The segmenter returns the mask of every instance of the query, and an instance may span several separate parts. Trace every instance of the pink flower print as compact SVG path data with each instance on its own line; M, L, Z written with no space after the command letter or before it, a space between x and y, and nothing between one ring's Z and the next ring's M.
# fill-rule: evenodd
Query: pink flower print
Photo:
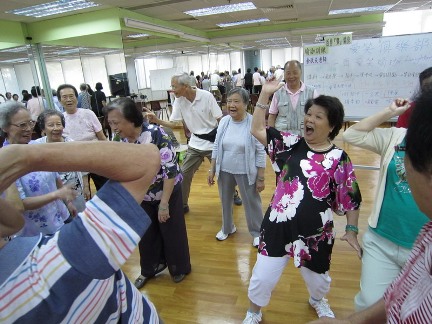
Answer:
M286 245L285 249L288 253L289 256L293 258L293 262L296 267L299 267L303 265L304 261L308 261L311 260L311 255L310 255L308 246L300 239L299 239L291 243L290 243Z
M279 181L271 204L271 210L269 218L270 221L283 222L290 220L296 215L297 208L302 200L304 196L304 187L297 176L291 181ZM282 177L279 179L283 179Z
M328 224L333 221L333 214L331 209L329 208L324 212L320 212L320 214L322 222L323 225Z
M172 161L173 157L173 151L166 147L164 147L160 149L160 153L161 163L164 164L165 164Z
M309 178L307 182L308 187L310 190L314 198L317 199L321 200L327 197L330 193L330 188L329 184L330 182L330 178L326 171L314 177Z

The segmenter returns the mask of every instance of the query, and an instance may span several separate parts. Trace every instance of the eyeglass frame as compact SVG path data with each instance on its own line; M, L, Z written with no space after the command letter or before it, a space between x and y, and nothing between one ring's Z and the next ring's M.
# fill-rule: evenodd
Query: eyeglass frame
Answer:
M19 128L20 130L24 131L28 129L30 126L30 129L33 129L35 127L36 123L35 121L31 120L30 121L19 123L21 124L17 124L9 123L9 125L12 125Z

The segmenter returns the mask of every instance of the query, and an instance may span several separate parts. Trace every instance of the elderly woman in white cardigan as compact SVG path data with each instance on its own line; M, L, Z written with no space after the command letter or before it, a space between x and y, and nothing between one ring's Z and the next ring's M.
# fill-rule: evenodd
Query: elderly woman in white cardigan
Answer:
M237 232L233 220L233 202L232 198L237 184L243 200L248 228L253 240L253 246L258 247L259 241L260 229L263 217L261 199L259 193L265 188L264 179L266 156L263 145L256 140L250 133L252 117L246 110L249 100L249 93L242 88L235 88L230 91L227 97L227 103L228 115L222 118L219 124L212 154L212 160L208 178L208 184L213 186L215 174L218 179L219 194L222 204L222 229L216 234L216 239L221 241L227 239L229 235Z

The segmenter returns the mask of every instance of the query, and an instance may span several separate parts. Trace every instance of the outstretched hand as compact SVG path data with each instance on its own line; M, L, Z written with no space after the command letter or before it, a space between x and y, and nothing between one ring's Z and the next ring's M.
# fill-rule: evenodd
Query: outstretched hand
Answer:
M347 231L343 237L341 237L341 240L349 243L357 253L357 254L360 260L361 259L363 251L358 241L356 232L351 231Z
M390 104L389 109L395 116L399 116L403 114L409 107L410 106L410 102L407 99L397 98Z
M145 107L143 107L143 111L145 111L145 116L148 120L149 123L157 123L158 119L154 112L151 110Z
M261 91L269 95L273 94L274 93L282 87L284 86L284 83L280 81L282 80L282 77L281 77L277 79L273 77L266 82L264 84Z

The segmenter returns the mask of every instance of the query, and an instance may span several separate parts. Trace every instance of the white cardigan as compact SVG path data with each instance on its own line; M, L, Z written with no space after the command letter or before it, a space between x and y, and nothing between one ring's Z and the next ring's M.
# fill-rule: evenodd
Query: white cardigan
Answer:
M385 190L388 166L393 156L395 151L394 147L402 142L405 136L407 130L404 128L376 128L370 132L354 130L352 126L343 133L343 139L348 143L371 151L380 155L381 156L379 177L377 187L375 203L368 220L369 226L375 229L377 225Z

